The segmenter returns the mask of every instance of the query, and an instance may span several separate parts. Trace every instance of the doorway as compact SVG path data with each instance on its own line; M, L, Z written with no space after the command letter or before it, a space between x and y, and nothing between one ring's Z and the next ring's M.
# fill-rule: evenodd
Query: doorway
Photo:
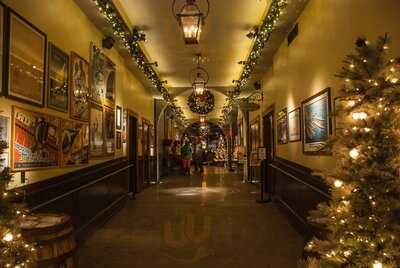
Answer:
M137 191L137 178L138 174L137 173L138 169L137 152L137 126L138 122L137 117L132 114L133 113L128 112L128 126L129 130L128 145L128 157L130 168L129 192L132 197L134 197L134 196Z
M263 143L266 150L266 162L262 174L264 174L264 192L273 195L273 173L270 165L273 161L275 157L275 146L274 139L275 141L274 132L274 108L275 107L271 106L264 115L263 120Z

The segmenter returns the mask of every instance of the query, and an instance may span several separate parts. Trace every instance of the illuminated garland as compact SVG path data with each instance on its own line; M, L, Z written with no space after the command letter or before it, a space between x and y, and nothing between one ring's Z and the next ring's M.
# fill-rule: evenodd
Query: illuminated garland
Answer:
M188 106L190 107L191 111L200 114L206 114L210 112L214 109L214 95L208 90L206 90L203 94L199 95L192 93L188 98Z
M105 18L112 28L114 37L117 37L128 51L137 64L138 68L143 72L146 77L160 93L165 101L173 110L178 123L184 125L186 124L183 112L180 107L176 106L173 99L154 70L140 47L139 43L141 39L140 33L136 31L132 32L129 28L113 3L112 0L93 0L101 14L103 14Z
M239 80L233 81L238 84L236 86L239 91L246 84L248 79L252 73L257 64L257 62L263 51L266 43L269 39L282 13L282 11L287 5L287 0L273 0L271 4L267 14L263 22L255 34L255 39L253 47L250 54L248 58L244 63L244 68L241 75Z

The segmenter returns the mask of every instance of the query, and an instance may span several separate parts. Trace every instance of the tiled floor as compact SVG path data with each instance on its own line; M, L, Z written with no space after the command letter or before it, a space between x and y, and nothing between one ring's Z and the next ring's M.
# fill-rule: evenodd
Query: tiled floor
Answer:
M79 252L79 267L86 268L165 268L169 267L234 268L295 268L302 251L303 239L294 231L285 218L273 204L259 204L255 202L258 192L258 186L245 183L235 174L224 173L222 169L210 168L203 175L197 174L190 177L172 177L165 180L163 184L151 187L136 196L136 200L129 200L126 206L103 227L90 236Z

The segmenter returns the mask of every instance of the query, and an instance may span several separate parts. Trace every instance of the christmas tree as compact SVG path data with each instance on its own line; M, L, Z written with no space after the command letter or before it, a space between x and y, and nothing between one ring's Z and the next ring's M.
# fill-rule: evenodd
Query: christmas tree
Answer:
M24 210L13 202L19 195L19 193L15 191L10 191L6 189L8 184L12 178L8 168L5 163L5 159L0 159L0 267L12 267L16 268L29 267L33 262L34 247L24 241L21 235L19 225L20 227L20 221L25 215ZM0 157L8 147L7 141L2 140L0 139ZM0 126L0 137L3 131Z
M307 250L318 254L318 260L310 260L308 267L366 267L377 268L400 267L400 180L399 176L400 166L400 58L387 60L390 40L387 35L378 38L376 44L371 44L364 38L357 39L355 53L348 55L344 61L345 65L337 76L344 80L340 93L340 104L336 117L342 128L337 130L336 136L332 139L331 148L337 160L337 166L334 172L323 177L331 188L331 200L327 203L320 204L316 210L311 213L310 220L328 231L325 240L313 238L306 247Z

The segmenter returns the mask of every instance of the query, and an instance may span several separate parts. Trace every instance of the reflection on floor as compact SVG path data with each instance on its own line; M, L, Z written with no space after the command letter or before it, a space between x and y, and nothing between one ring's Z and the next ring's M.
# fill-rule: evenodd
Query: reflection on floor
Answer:
M161 185L154 186L137 195L136 200L129 200L125 208L114 217L101 229L95 232L83 245L79 253L79 267L86 268L110 267L115 268L165 268L169 267L246 268L258 267L281 268L294 268L302 252L303 240L291 227L285 218L273 204L259 204L255 202L258 192L258 186L243 183L237 175L223 172L220 168L209 168L202 174L196 174L189 177L178 176L169 178Z

